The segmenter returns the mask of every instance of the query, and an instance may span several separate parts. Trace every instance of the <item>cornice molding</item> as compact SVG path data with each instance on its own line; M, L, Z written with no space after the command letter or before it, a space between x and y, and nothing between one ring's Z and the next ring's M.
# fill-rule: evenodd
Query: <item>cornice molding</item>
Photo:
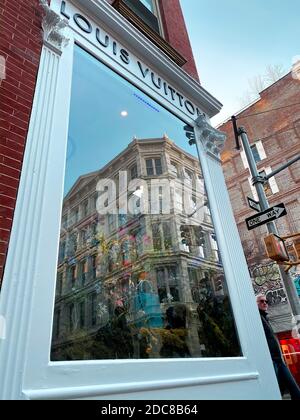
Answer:
M196 128L198 132L199 139L200 139L206 152L210 153L219 160L221 152L224 147L226 139L226 134L212 127L207 120L206 115L200 115L196 120Z
M43 35L43 39L44 45L59 55L63 54L62 53L62 49L69 43L69 39L65 37L64 32L65 28L68 27L68 21L53 11L48 4L47 0L40 0L40 5L43 10L44 14L42 23Z

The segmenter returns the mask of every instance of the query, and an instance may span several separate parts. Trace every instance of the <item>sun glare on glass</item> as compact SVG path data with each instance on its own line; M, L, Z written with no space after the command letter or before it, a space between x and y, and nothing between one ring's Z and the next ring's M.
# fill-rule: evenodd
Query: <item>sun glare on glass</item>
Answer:
M122 111L121 114L122 117L127 117L128 116L128 112L126 111Z

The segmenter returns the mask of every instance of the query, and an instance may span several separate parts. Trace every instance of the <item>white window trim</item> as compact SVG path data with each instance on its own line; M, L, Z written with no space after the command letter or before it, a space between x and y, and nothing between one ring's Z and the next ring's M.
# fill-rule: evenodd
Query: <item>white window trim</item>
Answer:
M263 145L261 140L260 140L250 145L251 149L252 149L253 146L256 146L257 148L258 153L260 157L261 161L267 158ZM248 169L249 167L248 161L243 147L242 145L242 149L240 153L241 158L245 169Z
M161 14L160 7L158 3L158 0L152 0L154 6L155 12L156 17L157 17L159 24L160 34L162 38L165 38L165 34L164 27L162 20Z
M121 65L103 53L87 39L75 31L69 33L70 41L60 58L47 44L43 48L20 185L5 273L0 298L0 320L7 334L0 347L0 363L2 371L0 379L0 399L66 399L89 398L108 399L129 398L158 399L162 395L168 399L184 399L188 388L190 399L210 399L219 394L223 398L259 399L280 398L273 367L270 359L256 306L254 302L249 275L232 212L220 162L206 153L201 141L197 142L212 213L224 263L227 280L244 357L229 359L214 359L86 361L53 363L49 361L54 310L55 288L62 208L64 172L65 168L73 58L74 37L85 48L132 82L138 83L144 91L188 124L195 126L193 119L167 100L160 94L139 80ZM212 115L218 110L220 104L183 72L174 65L103 0L77 0L87 16L89 11L127 42L129 51L130 46L149 61L157 72L168 75L170 82L178 86L185 95L192 98ZM51 7L59 13L60 0L52 0ZM252 338L255 329L255 344ZM213 396L210 390L214 385Z
M257 147L258 152L261 159L262 160L266 159L267 157L265 150L263 146L263 144L261 140L258 141L254 143Z

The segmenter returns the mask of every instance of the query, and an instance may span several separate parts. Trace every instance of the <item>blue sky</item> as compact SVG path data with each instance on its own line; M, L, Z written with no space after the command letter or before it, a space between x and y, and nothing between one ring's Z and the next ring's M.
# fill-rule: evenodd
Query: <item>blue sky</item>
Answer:
M65 181L65 193L67 193L80 176L98 170L103 167L125 149L134 139L162 138L165 133L180 147L184 149L189 153L196 155L196 149L189 146L184 128L185 123L180 120L132 85L112 71L99 61L77 46L75 52L75 61L73 77L67 162ZM126 117L122 117L121 113L126 111Z
M263 74L267 66L282 64L288 73L291 67L293 57L300 54L300 0L253 0L249 1L235 0L180 0L185 18L194 54L202 85L222 102L224 106L223 112L213 119L214 124L222 121L227 117L241 108L239 99L248 88L248 80L259 74Z

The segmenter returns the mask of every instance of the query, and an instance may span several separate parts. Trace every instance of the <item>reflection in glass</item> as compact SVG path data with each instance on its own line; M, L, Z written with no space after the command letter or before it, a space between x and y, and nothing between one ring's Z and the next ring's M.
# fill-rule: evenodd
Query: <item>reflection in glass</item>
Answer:
M232 357L241 355L216 237L214 231L202 174L195 150L189 146L184 128L185 124L80 48L76 46L72 90L68 149L57 274L57 285L51 355L52 360L125 359L203 357ZM126 118L122 113L126 109Z

